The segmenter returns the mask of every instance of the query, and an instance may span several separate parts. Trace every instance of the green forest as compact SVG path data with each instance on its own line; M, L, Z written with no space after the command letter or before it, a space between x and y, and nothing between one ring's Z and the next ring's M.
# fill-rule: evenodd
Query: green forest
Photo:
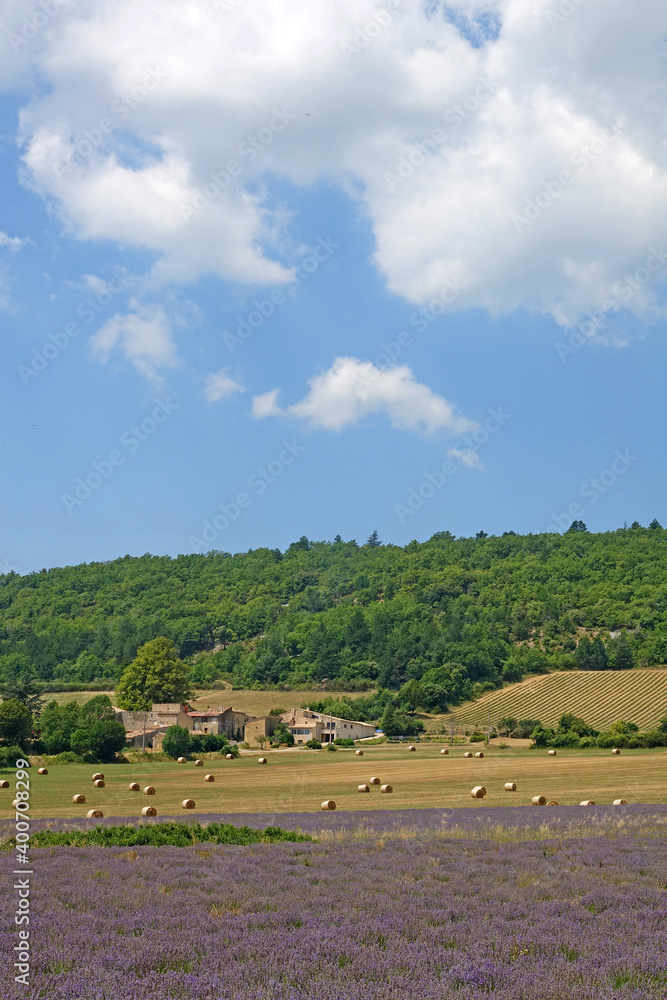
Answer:
M0 683L30 672L38 681L86 686L105 678L114 683L142 644L160 635L171 639L191 670L191 683L205 687L221 679L242 687L301 687L316 684L338 690L397 689L416 679L430 708L437 710L529 673L553 669L619 669L667 661L667 533L657 522L594 535L579 521L565 534L456 537L444 530L422 544L414 540L404 547L381 543L375 532L364 545L355 541L311 542L305 536L284 551L263 548L233 555L215 550L205 555L123 557L113 561L0 576Z

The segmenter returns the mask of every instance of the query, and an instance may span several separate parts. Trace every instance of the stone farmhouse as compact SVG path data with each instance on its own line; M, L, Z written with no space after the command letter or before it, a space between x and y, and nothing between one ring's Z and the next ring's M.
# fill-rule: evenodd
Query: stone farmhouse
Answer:
M212 733L225 735L231 739L242 739L245 725L252 717L243 712L236 711L231 707L212 707L201 711L189 711L189 717L193 723L192 728L194 733Z
M116 719L125 726L128 743L133 746L160 749L166 730L173 725L183 726L195 734L211 733L225 735L231 740L244 740L252 745L260 745L269 739L279 722L284 723L293 735L297 746L316 738L322 745L331 742L336 738L364 739L375 735L375 728L372 724L347 720L305 709L292 709L280 717L274 716L253 717L229 707L211 707L201 711L190 711L186 705L174 703L156 704L147 712L116 711Z
M193 734L206 733L225 735L231 740L241 740L245 738L245 729L248 724L258 720L244 712L235 710L231 707L211 707L201 711L190 711L187 705L174 703L164 704L154 703L148 712L116 711L115 718L125 726L128 743L133 746L159 749L166 731L169 727L177 725L189 729ZM254 737L254 731L249 734Z
M368 723L346 720L305 709L293 709L279 718L294 736L296 744L302 744L314 738L323 744L331 742L337 738L350 738L355 740L373 737L375 733L375 726Z

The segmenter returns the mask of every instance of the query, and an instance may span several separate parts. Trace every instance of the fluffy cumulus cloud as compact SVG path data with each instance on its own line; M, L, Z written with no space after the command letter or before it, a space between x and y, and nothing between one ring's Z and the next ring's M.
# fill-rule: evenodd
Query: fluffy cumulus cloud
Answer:
M658 311L667 255L663 241L667 223L667 151L663 92L667 7L662 0L447 0L354 0L296 4L290 0L80 0L75 4L52 1L46 25L37 27L20 1L5 4L0 79L8 85L39 79L34 98L23 108L20 131L26 183L42 195L73 235L147 248L154 255L151 282L189 282L208 272L238 282L279 284L290 280L293 264L279 253L293 206L275 201L274 184L283 192L324 179L338 183L362 202L375 234L374 261L391 291L416 304L425 305L453 286L460 290L449 308L482 307L494 313L526 307L550 314L565 325L580 319L589 310L618 307L649 315ZM651 256L660 263L651 281L626 282Z
M416 381L409 367L403 366L381 369L368 362L349 357L338 357L329 370L309 380L309 391L303 399L283 410L277 403L279 389L253 398L253 412L256 417L290 415L305 419L312 428L336 431L355 424L372 414L386 414L394 428L428 432L444 430L457 436L474 431L479 426L474 422L457 414L453 405L424 385Z
M93 354L101 361L105 363L114 349L120 349L142 375L152 380L157 380L159 368L172 367L177 363L177 356L172 333L172 322L162 307L154 304L145 304L135 299L130 299L130 310L126 315L116 314L106 321L92 339Z
M206 399L210 402L215 402L234 394L245 392L245 387L231 376L228 370L223 368L217 372L211 373L206 377L205 384L205 393Z

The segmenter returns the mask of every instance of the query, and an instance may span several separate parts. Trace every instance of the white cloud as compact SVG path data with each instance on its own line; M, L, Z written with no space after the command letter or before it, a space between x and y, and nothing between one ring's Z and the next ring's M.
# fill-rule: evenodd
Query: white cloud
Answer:
M227 369L223 368L217 372L211 373L206 377L205 386L205 396L209 402L214 402L231 395L235 393L242 393L246 391L244 386L230 376Z
M527 306L567 323L604 304L624 275L640 266L667 230L667 153L663 91L667 7L662 0L589 2L572 6L572 15L561 18L556 0L450 0L446 5L405 0L388 16L386 0L297 4L290 0L247 0L219 16L212 0L118 0L105 4L85 0L64 6L45 31L7 58L4 79L41 81L20 119L27 183L44 196L73 234L83 239L108 239L154 252L153 283L186 282L208 272L238 282L281 283L291 275L273 251L291 216L270 198L273 175L298 186L334 180L362 202L376 237L375 262L392 293L426 306L452 282L464 289L447 308L482 307L494 313ZM622 304L640 315L657 312L662 271ZM21 25L25 5L10 1L5 16L5 39ZM623 128L606 140L610 122ZM558 179L564 170L573 178L565 185ZM515 220L535 214L524 227ZM188 220L187 207L200 206Z
M21 248L28 240L18 237L10 237L4 232L0 231L0 247L7 247L11 252L15 252L21 249Z
M475 468L481 470L484 468L477 452L470 448L461 449L453 448L447 452L447 456L460 462L469 468Z
M291 415L306 419L312 428L336 431L354 425L372 414L383 413L389 417L392 426L398 429L431 432L443 429L454 434L463 434L476 430L478 424L456 413L452 404L415 379L409 367L402 366L386 369L378 369L371 363L348 357L340 357L335 359L329 370L309 380L310 391L301 401L283 410L277 404L278 389L253 399L253 412L256 417Z
M143 304L132 298L129 302L130 312L124 315L116 314L106 321L91 339L92 348L95 355L103 364L107 362L112 351L117 348L123 351L124 355L142 375L154 381L158 379L157 369L161 367L173 367L177 362L176 351L172 336L172 325L164 310L160 306Z
M277 398L280 390L276 389L259 396L253 397L252 404L253 417L262 418L270 416L280 416L283 412L277 403Z
M9 291L11 280L9 271L4 262L0 262L0 309L6 309L10 306ZM0 248L7 248L11 254L17 252L29 241L27 238L12 237L0 230Z

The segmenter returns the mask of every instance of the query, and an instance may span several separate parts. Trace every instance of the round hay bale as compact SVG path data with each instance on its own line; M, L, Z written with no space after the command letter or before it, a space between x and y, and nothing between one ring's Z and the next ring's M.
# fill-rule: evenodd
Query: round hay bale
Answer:
M485 755L484 752L480 751L478 752L476 752L474 756L478 759L484 758Z
M88 819L99 819L103 818L103 812L99 809L95 808L88 811L87 816Z
M447 749L442 749L440 752L441 755L447 755L449 754L449 750Z
M142 817L153 817L157 816L157 811L155 807L151 806L146 806L142 808L141 813Z
M235 758L234 754L230 753L226 753L225 758L228 760L234 760Z
M215 776L211 774L207 774L206 776L205 774L204 780L207 782L214 782L215 780Z
M16 809L18 804L18 800L16 798L14 801L13 799L12 806L15 810Z
M355 751L355 755L358 756L362 756L364 755L364 751L362 749L358 749Z
M140 784L137 782L131 782L129 785L129 790L133 791L134 792L140 791Z
M486 793L486 788L483 786L475 786L471 791L471 797L475 799L480 799L484 797Z
M189 810L195 808L195 800L188 798L183 800L181 804L183 809Z
M613 756L614 755L620 755L620 749L618 748L613 748L611 752Z
M614 806L615 805L624 805L629 804L627 800L623 798L620 798L613 801Z
M267 762L267 758L263 757L259 757L261 758L258 758L258 763L261 764L266 764Z
M332 811L336 809L336 804L334 800L324 800L321 804L321 811Z
M156 792L155 787L149 785L145 787L144 786L143 793L146 795L150 796L155 795Z
M85 796L81 794L75 794L73 797L72 801L76 804L85 804L86 800Z
M0 781L0 788L9 788L9 783L7 780L4 780Z
M365 784L360 784L357 788L358 793L369 793L370 789L369 785Z
M380 791L385 794L389 794L393 793L393 789L392 785L388 784L383 784L385 785L381 785Z
M581 806L594 806L596 803L592 800L582 800L580 803Z
M94 781L94 786L97 788L104 788L105 786L105 781L102 779L98 779Z
M200 759L196 759L194 763L194 766L198 767L202 767L204 762Z
M542 795L537 795L532 797L532 805L537 806L545 806L547 802L547 798Z
M92 776L92 780L93 782L97 780L103 780L104 778L104 774L100 772L95 772Z
M549 800L547 803L547 807L551 807L560 805L558 804L560 803L556 800Z
M504 790L507 792L513 792L517 790L517 788L516 783L512 782L506 782L504 786Z
M557 751L554 749L549 749L548 751L548 755L551 756L555 756L557 755Z
M183 756L179 757L178 756L177 762L180 763L185 763L187 762L187 758Z
M370 780L370 785L375 786L380 785L381 783L381 779L376 776L372 776Z
M48 775L48 769L44 767L40 767L42 768L38 768L38 774L43 775Z
M464 758L471 758L473 757L473 753L471 752L464 752Z
M413 745L412 745L408 747L408 750L411 752L416 752L416 747Z

